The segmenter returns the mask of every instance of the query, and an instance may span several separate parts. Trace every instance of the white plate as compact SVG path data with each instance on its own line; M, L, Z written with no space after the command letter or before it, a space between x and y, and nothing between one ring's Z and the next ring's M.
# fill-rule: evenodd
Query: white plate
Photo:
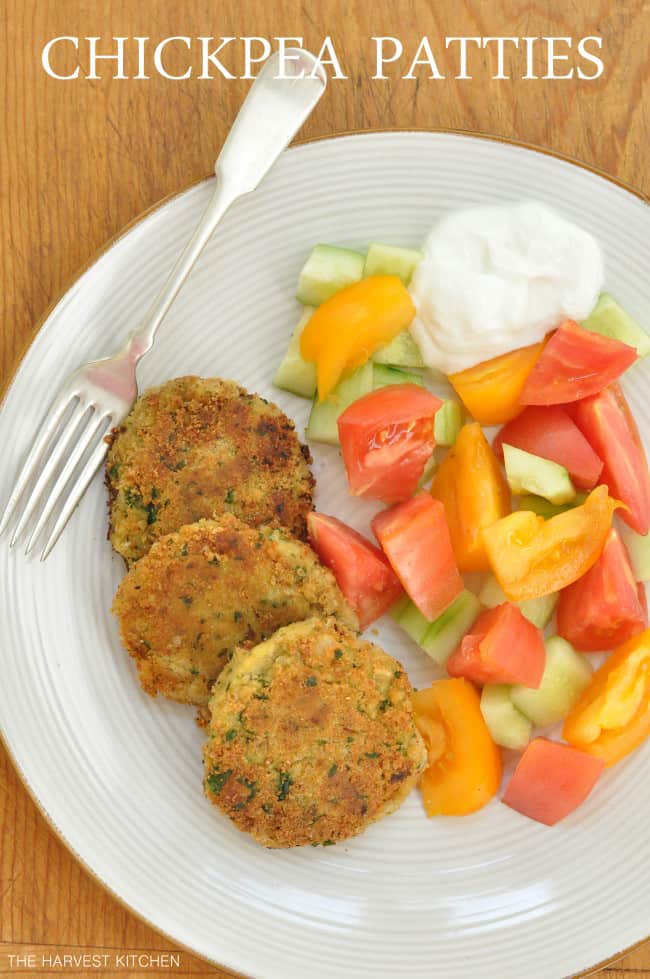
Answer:
M52 556L44 565L0 545L0 639L3 661L0 708L4 737L32 793L69 846L113 892L151 923L197 953L246 974L271 979L474 977L556 979L595 964L650 933L650 743L603 777L584 807L553 829L529 821L496 801L471 818L426 820L416 792L400 811L353 840L333 848L267 852L237 830L202 798L200 736L191 710L143 695L108 610L123 567L106 542L106 494L98 476ZM559 159L499 142L451 134L395 133L359 135L300 146L286 153L260 191L233 209L171 311L154 350L141 365L141 388L189 372L228 376L276 401L303 426L307 403L273 389L270 379L299 310L292 296L299 268L312 244L322 241L363 248L373 239L415 247L433 220L454 206L534 197L548 202L598 236L607 257L607 285L631 313L650 323L650 224L647 204L615 184ZM5 499L51 394L77 363L112 352L143 313L212 191L208 180L173 199L132 228L79 279L51 313L21 365L0 414L0 501ZM335 451L316 451L319 505L366 530L371 507L348 499ZM404 662L416 687L431 682L435 669L389 622L380 628L381 642ZM650 434L649 365L636 366L624 384L645 435Z

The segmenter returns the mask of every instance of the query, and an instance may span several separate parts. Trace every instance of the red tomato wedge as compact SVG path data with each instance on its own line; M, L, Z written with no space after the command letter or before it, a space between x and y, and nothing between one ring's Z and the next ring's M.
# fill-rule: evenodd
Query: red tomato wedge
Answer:
M372 529L408 595L426 618L432 621L447 608L465 587L456 564L443 504L425 492L378 514L372 521Z
M636 531L644 536L650 529L650 476L645 452L633 417L619 385L613 384L598 394L572 406L572 415L575 422L604 463L600 482L607 485L610 495L623 502L628 507L619 511L620 517Z
M435 446L434 415L443 402L421 386L410 384L388 386L369 393L352 403L338 418L339 439L350 490L353 495L394 503L406 500L413 495Z
M542 630L534 626L514 604L506 603L482 613L447 662L447 670L452 677L463 677L477 684L500 683L508 684L519 683L535 689L540 686L545 668L545 648Z
M543 406L529 406L516 418L509 422L502 428L493 441L493 449L499 458L503 458L503 442L522 450L555 462L565 467L574 483L579 489L592 489L597 483L604 464L564 408L556 405Z
M403 592L401 584L381 550L355 530L334 517L312 511L307 518L310 542L323 563L332 571L344 596L358 615L360 627L364 629L383 614L399 599Z
M551 337L525 383L520 400L523 405L547 405L569 403L597 393L620 376L638 357L636 349L617 340L584 329L572 320L566 320Z
M567 745L539 737L529 743L517 765L504 794L502 802L526 816L550 826L555 824L576 809L588 796L598 779L604 767L603 761Z
M610 649L622 644L648 627L647 609L644 605L625 547L616 529L612 529L607 537L602 553L595 565L580 579L561 591L557 608L557 632L581 651L590 652Z

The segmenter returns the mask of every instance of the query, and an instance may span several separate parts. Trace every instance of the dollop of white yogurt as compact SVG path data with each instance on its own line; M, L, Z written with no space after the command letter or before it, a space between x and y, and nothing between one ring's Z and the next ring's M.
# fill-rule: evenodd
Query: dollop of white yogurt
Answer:
M594 237L547 206L533 201L506 205L473 207L448 214L433 228L424 245L423 258L413 276L410 291L418 313L410 329L428 366L449 375L489 359L537 342L568 317L579 321L588 317L602 289L604 272L602 252Z

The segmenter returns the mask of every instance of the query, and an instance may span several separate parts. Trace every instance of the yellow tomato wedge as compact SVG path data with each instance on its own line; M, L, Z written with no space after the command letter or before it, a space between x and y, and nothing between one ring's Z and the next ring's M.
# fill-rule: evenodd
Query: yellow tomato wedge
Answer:
M453 446L435 474L431 489L432 496L443 503L455 558L460 572L476 572L489 571L490 567L481 531L510 513L510 490L497 460L478 423L472 423L462 428Z
M611 766L640 745L650 733L650 628L617 648L598 670L565 721L563 736L569 744L604 761L606 766Z
M501 753L491 738L481 711L479 696L471 683L464 679L445 679L434 682L431 687L414 693L413 702L415 722L427 746L430 764L421 778L420 786L427 815L465 815L479 810L495 795L499 788L502 771Z
M468 410L475 420L485 425L501 424L511 420L523 411L523 407L519 400L526 381L542 352L546 341L513 351L481 363L464 371L449 375L449 380Z
M340 378L363 364L379 349L409 326L415 314L415 308L408 292L398 276L379 275L366 278L337 292L316 309L303 331L300 343L300 353L305 360L316 362L319 401L323 401L336 386Z
M483 531L483 538L491 567L502 589L510 600L517 601L538 597L558 591L577 580L596 563L611 527L613 511L622 504L608 496L607 486L600 486L591 492L583 504L546 520L531 511L518 511L498 521Z

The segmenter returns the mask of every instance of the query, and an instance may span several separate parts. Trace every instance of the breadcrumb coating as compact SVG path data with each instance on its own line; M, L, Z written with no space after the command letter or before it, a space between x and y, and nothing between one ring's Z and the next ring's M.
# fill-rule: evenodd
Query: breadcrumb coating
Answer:
M238 649L214 687L210 703L209 739L204 750L206 796L240 828L266 847L331 844L357 834L374 821L397 809L415 784L427 763L426 747L414 724L409 678L399 663L376 645L363 640L339 622L314 618L279 629L271 638L251 649Z
M314 480L309 467L311 459L308 449L299 442L293 424L277 406L229 381L191 376L177 378L146 392L138 399L121 427L112 433L106 465L106 480L109 493L109 540L130 565L145 554L156 539L197 520L231 513L253 526L276 523L288 528L298 538L307 539L306 518L312 507Z

